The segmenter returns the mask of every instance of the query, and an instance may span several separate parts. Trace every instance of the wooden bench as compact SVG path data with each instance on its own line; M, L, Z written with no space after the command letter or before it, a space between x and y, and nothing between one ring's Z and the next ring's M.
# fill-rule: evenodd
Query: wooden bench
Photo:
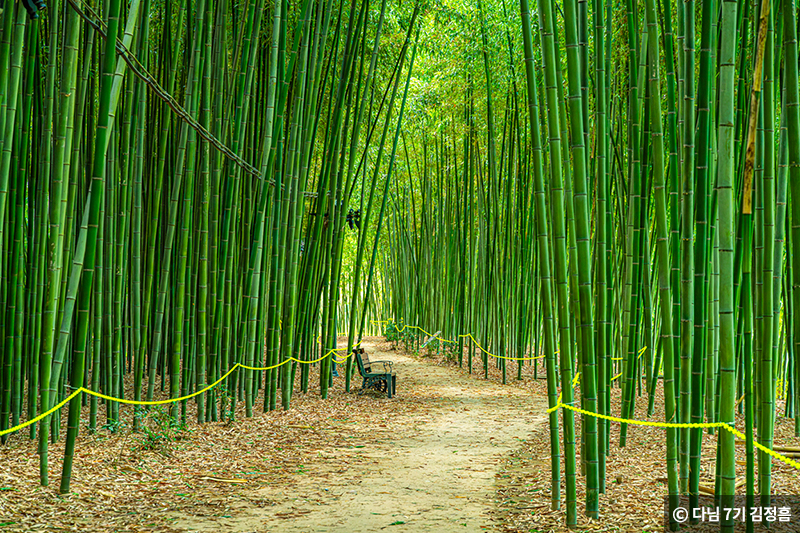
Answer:
M356 359L359 373L363 379L362 387L359 392L359 396L368 390L372 389L382 393L386 392L389 399L395 394L396 386L396 375L392 368L393 364L391 361L370 361L369 356L363 348L354 348L353 353Z

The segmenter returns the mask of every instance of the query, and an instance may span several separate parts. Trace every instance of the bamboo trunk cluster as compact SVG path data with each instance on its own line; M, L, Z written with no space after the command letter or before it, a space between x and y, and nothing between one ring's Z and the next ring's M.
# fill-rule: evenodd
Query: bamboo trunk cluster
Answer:
M391 190L384 279L392 317L453 339L470 332L496 359L459 341L452 357L471 371L496 364L506 381L508 367L530 365L547 379L550 414L553 508L561 506L562 462L564 466L567 526L577 524L576 481L584 477L587 517L600 516L599 497L606 489L606 458L613 453L616 431L608 420L582 414L578 436L572 408L633 420L637 411L653 417L657 390L663 391L664 423L724 423L746 433L747 494L770 501L772 457L754 448L754 441L772 450L776 417L794 418L795 434L800 436L798 339L800 318L792 313L800 293L800 261L791 244L800 240L800 137L796 3L744 2L641 1L519 1L520 19L508 17L505 2L482 2L466 14L474 23L466 41L482 45L478 55L469 55L461 68L459 113L445 106L433 111L436 126L406 140L408 177ZM734 433L718 428L671 427L665 429L668 490L673 507L683 494L697 505L702 468L716 473L716 495L732 495L736 487ZM700 457L705 433L716 434L717 457ZM617 446L624 447L635 427L622 422ZM492 5L505 16L491 19Z
M108 0L98 8L80 0L52 1L42 17L30 20L22 3L8 2L0 17L0 123L2 154L0 166L0 336L0 430L5 443L18 425L52 409L81 386L111 398L150 402L189 396L228 375L219 385L193 397L198 423L232 418L240 401L249 417L261 395L264 409L289 408L295 384L305 393L312 387L310 366L316 360L321 394L327 396L335 368L330 364L340 328L350 323L348 350L360 340L367 317L378 318L381 289L364 290L357 274L363 270L372 282L375 253L368 268L362 268L363 253L377 238L375 197L380 198L377 177L392 168L414 60L419 5L387 14L387 1L280 0L165 2ZM138 430L148 410L140 405L120 413L119 402L80 393L69 401L61 491L68 493L79 428L115 430L129 421ZM27 426L29 439L38 439L41 483L49 484L49 444L64 436L59 412ZM355 230L359 242L355 284L343 285L343 263ZM188 399L169 406L172 424L186 424ZM353 287L353 313L341 311L341 294ZM359 197L370 199L362 217L354 213ZM391 157L382 154L395 130ZM237 364L269 370L237 369ZM387 37L396 47L381 46Z

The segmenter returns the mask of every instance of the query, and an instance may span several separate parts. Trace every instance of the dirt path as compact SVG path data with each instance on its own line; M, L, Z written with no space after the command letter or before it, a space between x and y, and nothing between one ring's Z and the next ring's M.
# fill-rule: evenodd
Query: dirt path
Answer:
M392 431L380 431L372 442L359 442L345 449L333 447L320 453L300 471L288 475L285 484L273 485L259 490L231 508L228 517L199 520L185 518L174 524L189 531L278 532L411 532L492 531L496 529L489 515L494 505L495 477L501 457L518 448L536 426L546 422L544 402L519 389L462 376L455 370L441 367L394 352L375 352L375 345L366 344L372 360L391 359L398 375L398 395L389 402L415 401L422 404L416 415L393 416L388 424Z

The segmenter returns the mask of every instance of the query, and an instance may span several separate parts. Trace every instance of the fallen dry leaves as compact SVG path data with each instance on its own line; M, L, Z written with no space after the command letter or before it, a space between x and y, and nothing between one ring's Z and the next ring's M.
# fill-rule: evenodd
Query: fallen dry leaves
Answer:
M37 447L28 437L27 429L13 436L0 450L0 531L161 532L183 531L172 524L181 515L215 517L230 515L242 504L265 507L275 503L254 496L258 488L271 484L283 485L290 491L288 475L316 475L315 464L333 457L342 472L352 465L370 460L358 453L365 445L389 438L396 429L392 419L398 412L410 413L419 407L410 394L400 402L369 393L361 396L343 391L343 378L337 378L327 400L320 399L317 388L305 395L299 392L299 378L290 410L262 413L258 402L255 417L245 419L243 404L238 407L234 423L212 422L197 426L195 403L189 402L187 411L188 429L180 439L160 449L143 449L140 436L125 427L114 434L102 428L92 435L87 431L89 408L84 409L72 478L72 494L58 495L64 439L50 446L50 487L40 487ZM120 417L130 425L133 413L131 407L121 406ZM310 381L313 387L320 382L316 369L312 369ZM99 407L98 424L105 420L105 408ZM354 389L361 382L353 380Z
M663 531L663 499L667 491L665 430L651 427L629 426L626 448L618 447L620 424L611 423L610 438L611 448L606 467L606 492L600 496L600 520L585 518L585 478L578 472L577 487L578 531L595 532L632 532ZM521 448L509 455L496 476L496 505L492 515L508 533L545 533L570 531L566 526L566 488L564 480L563 433L563 418L559 416L561 450L561 510L551 510L551 470L549 424L542 425L521 443ZM543 365L540 360L537 380L533 380L533 366L523 366L523 380L517 380L517 363L507 362L507 383L511 386L523 388L540 397L546 397L547 389ZM772 476L773 494L800 495L800 471L773 459ZM702 446L701 483L713 488L717 436L705 432ZM800 439L794 436L794 420L778 416L775 425L775 445L794 447L800 445ZM647 417L647 396L637 397L634 419L664 421L664 407L663 389L659 385L655 399L655 414ZM745 479L744 449L737 446L737 478ZM502 381L502 370L490 359L488 380ZM473 361L473 378L484 379L482 360L476 355ZM612 394L612 413L619 414L621 390L615 387ZM429 357L438 364L459 368L454 361L440 354ZM581 417L576 414L576 449L580 450ZM737 428L744 428L744 416L737 415ZM467 359L465 352L462 372L466 373ZM785 412L783 402L779 402L779 413ZM744 494L742 484L736 494Z

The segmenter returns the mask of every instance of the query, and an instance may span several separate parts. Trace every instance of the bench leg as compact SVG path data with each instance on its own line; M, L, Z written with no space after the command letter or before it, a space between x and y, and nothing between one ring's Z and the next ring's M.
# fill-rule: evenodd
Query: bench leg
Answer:
M387 390L387 396L390 400L392 398L393 394L392 380L392 376L388 375L387 375L385 379Z

